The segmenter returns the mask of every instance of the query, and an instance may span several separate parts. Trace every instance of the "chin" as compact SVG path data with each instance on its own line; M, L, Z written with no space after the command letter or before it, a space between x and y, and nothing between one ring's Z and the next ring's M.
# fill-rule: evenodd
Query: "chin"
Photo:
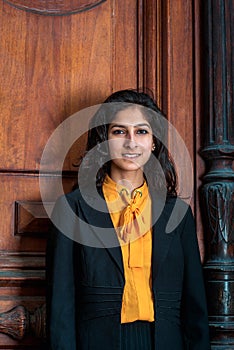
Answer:
M121 164L120 166L120 164L116 166L116 170L118 168L122 171L138 171L142 170L142 167L139 165L129 161L127 163L129 164L124 163L126 164Z

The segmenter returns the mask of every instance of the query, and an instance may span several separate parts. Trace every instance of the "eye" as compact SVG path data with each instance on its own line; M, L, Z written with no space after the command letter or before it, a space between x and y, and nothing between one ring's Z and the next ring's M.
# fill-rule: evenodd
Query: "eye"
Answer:
M147 134L150 132L148 130L144 129L138 129L137 132L137 134Z
M122 129L114 129L112 132L113 135L120 135L125 133L126 132Z

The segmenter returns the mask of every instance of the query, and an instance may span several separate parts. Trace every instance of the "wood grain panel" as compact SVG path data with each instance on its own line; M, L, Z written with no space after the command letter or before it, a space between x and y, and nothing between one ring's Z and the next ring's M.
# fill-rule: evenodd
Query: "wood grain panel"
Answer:
M137 51L138 45L137 41L138 35L137 1L128 1L124 2L118 1L112 1L112 25L111 32L112 54L112 64L111 79L112 83L111 92L114 91L126 88L137 88L137 72L138 74L137 60L138 56Z
M193 11L191 1L187 0L183 1L177 0L169 0L164 2L164 15L167 19L166 27L164 31L164 49L163 53L164 71L164 89L163 108L167 115L169 120L174 126L180 134L184 141L188 149L193 163L194 148L193 141L193 134L195 130L194 119L193 90L193 25ZM177 169L180 177L187 179L186 167ZM182 196L186 197L186 194L181 187L180 190ZM181 160L185 158L181 153ZM189 178L191 180L191 175Z
M58 0L28 0L3 0L8 4L19 9L45 15L65 15L72 14L83 11L86 11L102 3L107 0L69 0L62 1Z
M183 164L184 155L180 154L181 161L177 169L179 176L183 179L182 183L190 183L194 191L191 203L195 216L197 224L197 231L201 255L204 260L204 240L198 200L198 187L200 183L199 177L202 171L202 167L197 155L199 139L199 126L196 122L196 117L198 124L200 120L199 116L195 116L195 110L198 110L199 102L194 99L196 89L195 84L195 80L198 76L195 78L194 72L195 56L193 42L195 36L199 46L199 42L199 9L199 5L196 1L194 7L190 0L181 1L181 0L168 0L163 3L163 18L167 20L163 22L163 54L162 58L163 64L163 109L167 115L169 120L180 134L189 152L193 166L194 182L192 182L191 174L188 174L186 164ZM182 186L178 191L186 200L187 194ZM198 69L199 63L196 56L196 63ZM200 168L198 171L197 167L197 163ZM196 21L194 26L194 17Z
M41 251L41 252L45 251L45 239L42 239L39 234L35 238L33 235L26 237L18 236L14 235L15 217L15 201L32 202L40 202L41 200L38 175L22 174L11 174L0 174L1 191L0 204L0 209L1 215L4 220L1 220L0 237L0 250L7 251ZM54 190L57 194L57 185L59 180L58 177L50 176L46 177L48 202L54 200ZM63 179L64 191L68 192L76 181L71 178ZM41 236L44 237L43 231Z
M162 104L162 64L163 66L162 57L162 25L163 21L162 14L162 1L160 0L153 1L149 0L145 0L140 2L138 11L139 15L139 33L140 35L138 40L139 44L139 72L141 69L142 73L139 76L139 86L149 92L154 94L157 103L161 108Z
M93 104L100 103L112 90L128 87L136 87L137 81L137 40L136 2L132 0L127 2L108 1L90 11L71 16L60 17L42 16L18 10L2 2L0 4L0 31L1 35L0 60L1 111L0 116L2 121L0 133L1 146L0 155L0 169L17 170L38 170L42 152L48 138L52 132L64 119L78 110ZM72 168L70 159L65 166L68 171Z

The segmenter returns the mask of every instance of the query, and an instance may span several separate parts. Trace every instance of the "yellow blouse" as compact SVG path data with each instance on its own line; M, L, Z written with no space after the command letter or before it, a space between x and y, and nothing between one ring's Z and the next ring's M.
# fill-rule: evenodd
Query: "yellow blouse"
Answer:
M121 245L125 277L125 284L122 302L121 317L121 323L132 322L138 320L154 321L154 311L151 284L151 268L152 246L151 215L151 201L146 182L140 187L135 190L130 194L128 189L116 183L107 175L103 185L103 192L111 217L114 226L118 236L119 241Z

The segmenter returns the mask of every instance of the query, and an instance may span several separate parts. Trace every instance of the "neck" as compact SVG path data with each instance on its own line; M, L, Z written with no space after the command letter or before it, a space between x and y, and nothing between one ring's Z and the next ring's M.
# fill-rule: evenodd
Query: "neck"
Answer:
M144 179L142 170L140 169L136 171L127 171L129 172L123 171L114 172L112 168L110 174L111 179L117 183L122 185L132 191L137 188L143 185Z

